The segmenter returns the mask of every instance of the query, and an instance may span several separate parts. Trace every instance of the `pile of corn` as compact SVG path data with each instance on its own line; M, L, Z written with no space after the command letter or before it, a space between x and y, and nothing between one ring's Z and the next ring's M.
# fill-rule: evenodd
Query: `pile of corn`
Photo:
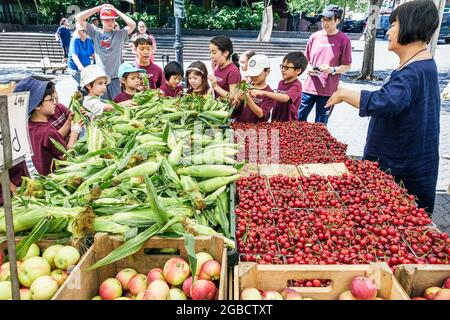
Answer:
M82 115L77 97L72 98L71 107L78 118L83 117L87 126L84 138L80 139L72 149L67 151L56 144L65 154L65 159L54 161L56 170L47 177L41 176L26 180L13 200L14 224L15 231L44 236L42 230L33 230L42 220L52 217L52 224L44 230L46 235L84 237L99 231L124 236L128 250L121 249L120 257L131 254L151 236L163 233L182 236L187 233L209 235L218 232L230 239L229 210L229 184L239 178L238 171L240 167L233 158L238 152L238 145L232 143L229 130L217 127L228 123L230 115L229 105L210 99L190 95L180 98L161 98L152 90L134 96L139 106L125 109L115 105L116 111L103 114L95 119L90 119ZM0 208L0 234L5 232L4 211ZM227 245L234 247L233 241L226 239Z

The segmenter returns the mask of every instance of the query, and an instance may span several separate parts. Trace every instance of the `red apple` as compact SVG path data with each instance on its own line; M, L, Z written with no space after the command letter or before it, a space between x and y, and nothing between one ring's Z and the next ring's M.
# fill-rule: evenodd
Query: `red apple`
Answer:
M193 283L190 294L193 300L212 300L215 298L217 289L214 283L210 281L206 280L198 280Z
M124 268L126 269L122 269L116 276L116 279L120 282L124 291L128 290L128 285L130 281L137 273L137 271L131 268Z
M445 280L443 285L442 288L446 289L450 289L450 277Z
M281 294L284 300L302 300L302 297L300 293L293 289L289 288L285 288L282 292Z
M144 293L143 300L167 300L170 291L169 287L165 281L159 280L155 280L150 283L150 284L147 289Z
M434 295L442 288L436 287L429 287L431 288L427 288L424 293L424 298L428 300L433 300Z
M437 293L433 296L433 300L450 300L450 289L440 289L440 290L436 292Z
M190 298L191 297L190 292L192 284L192 276L190 276L184 281L182 285L182 289L185 295Z
M209 260L204 263L201 268L199 275L199 279L206 280L214 281L220 279L221 267L220 263L214 260Z
M185 279L189 276L190 272L189 266L187 262L183 259L179 257L173 257L166 262L163 269L163 275L166 280L169 284L177 286L183 283Z
M117 298L122 296L122 288L121 284L117 279L113 278L110 278L106 280L100 285L99 292L100 296L102 300L113 300Z
M164 275L163 274L163 270L159 268L154 268L149 271L147 275L147 280L149 284L153 281L156 280L160 280L165 281Z
M131 293L136 296L140 293L145 291L146 290L148 285L147 278L148 277L143 274L136 274L136 275L132 277L128 284L128 288Z

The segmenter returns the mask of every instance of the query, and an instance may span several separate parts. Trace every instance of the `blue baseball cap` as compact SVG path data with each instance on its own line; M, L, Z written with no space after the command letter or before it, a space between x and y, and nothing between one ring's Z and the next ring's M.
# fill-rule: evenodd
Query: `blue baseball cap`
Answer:
M127 73L137 72L146 73L146 70L142 69L136 67L130 63L122 63L119 68L118 72L118 76L119 78L123 77L124 74Z
M17 83L14 89L14 92L29 92L29 100L28 113L30 114L35 108L39 106L44 97L47 86L50 81L44 81L35 79L31 76L24 79Z

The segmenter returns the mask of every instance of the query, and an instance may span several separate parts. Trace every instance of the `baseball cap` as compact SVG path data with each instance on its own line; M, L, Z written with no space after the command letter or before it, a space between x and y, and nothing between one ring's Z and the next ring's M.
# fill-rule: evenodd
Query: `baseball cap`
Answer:
M331 4L327 6L321 14L319 14L319 17L327 17L329 18L334 17L341 18L342 16L343 11L340 7L336 5Z
M17 83L14 89L14 93L17 92L29 92L29 98L28 113L30 114L35 108L39 106L44 97L47 86L50 81L44 81L35 79L31 76L24 79Z
M121 78L126 73L137 72L146 73L146 70L138 68L134 66L130 63L122 63L119 67L118 73L118 77Z
M89 65L81 71L80 76L80 85L83 89L87 84L89 84L93 82L97 79L101 77L106 77L108 85L111 81L110 77L106 75L105 71L104 70L101 66L97 65Z
M118 17L118 16L114 8L107 7L103 7L100 11L100 19L117 19Z
M253 56L249 59L248 64L247 70L243 72L243 76L258 76L263 72L265 68L270 68L270 62L269 58L265 55L258 54Z

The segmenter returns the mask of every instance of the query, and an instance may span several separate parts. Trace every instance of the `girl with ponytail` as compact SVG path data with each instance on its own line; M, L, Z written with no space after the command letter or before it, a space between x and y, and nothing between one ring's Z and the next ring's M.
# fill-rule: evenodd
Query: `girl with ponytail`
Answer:
M217 36L212 38L209 44L210 53L212 65L214 71L214 75L210 75L208 78L215 93L215 96L224 98L231 102L234 98L238 83L241 81L241 76L239 68L239 58L238 54L234 52L231 40L225 36Z

